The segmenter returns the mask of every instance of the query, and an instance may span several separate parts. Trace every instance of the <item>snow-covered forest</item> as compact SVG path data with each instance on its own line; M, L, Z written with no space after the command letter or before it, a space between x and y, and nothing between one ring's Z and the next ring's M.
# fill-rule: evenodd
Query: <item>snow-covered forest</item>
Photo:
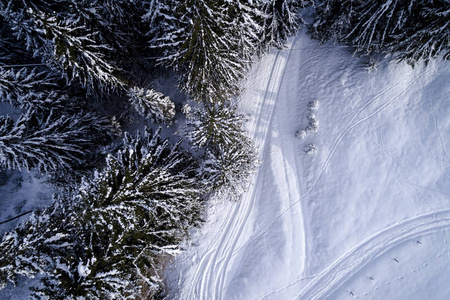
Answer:
M232 1L176 0L0 0L0 234L0 288L38 299L150 299L167 297L165 270L172 259L182 252L191 233L205 222L205 209L214 198L237 203L248 188L261 163L259 146L245 130L245 125L253 116L240 112L239 100L251 67L272 49L284 49L290 38L302 30L321 43L336 42L358 57L367 57L366 70L373 71L383 61L407 62L411 67L437 59L450 60L450 3L446 0L401 0L365 1L337 0L238 0ZM292 134L301 139L320 130L316 113L320 102L312 99L306 108L308 124ZM304 153L314 155L318 149L314 143L304 145ZM27 201L16 200L23 192Z

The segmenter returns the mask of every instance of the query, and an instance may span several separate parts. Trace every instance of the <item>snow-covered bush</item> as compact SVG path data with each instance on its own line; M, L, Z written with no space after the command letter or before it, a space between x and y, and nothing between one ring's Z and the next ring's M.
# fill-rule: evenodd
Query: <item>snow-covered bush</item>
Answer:
M306 129L307 132L312 132L316 133L317 132L319 127L319 123L317 119L316 118L315 114L312 112L310 112L307 117L309 121L309 124Z
M305 146L304 150L307 155L311 155L316 153L317 151L317 146L314 144L309 144Z
M381 62L372 57L370 57L368 62L363 65L362 68L364 70L368 72L369 73L373 71L376 71L380 63Z
M311 100L308 104L308 109L312 112L318 109L319 107L319 101L317 100Z
M310 112L310 114L309 112L307 116L308 120L312 121L317 119L316 118L316 117L314 112Z
M308 132L304 129L301 129L297 130L297 131L295 135L298 139L304 139L307 133Z

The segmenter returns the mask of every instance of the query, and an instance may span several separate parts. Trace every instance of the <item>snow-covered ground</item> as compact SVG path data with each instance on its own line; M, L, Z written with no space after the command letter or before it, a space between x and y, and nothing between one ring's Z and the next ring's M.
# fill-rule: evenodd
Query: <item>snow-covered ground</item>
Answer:
M241 98L241 111L252 116L247 128L261 148L262 165L251 186L240 202L217 200L208 208L208 220L203 228L193 235L194 244L167 269L171 298L187 299L448 299L450 295L450 247L447 241L450 233L450 63L436 58L427 65L420 63L413 68L405 63L382 61L375 70L367 71L362 68L366 60L353 57L347 48L332 44L320 45L303 33L292 39L287 49L269 53L252 69L245 84L245 91ZM318 132L309 131L303 139L295 138L296 131L308 127L308 103L312 100L319 100L319 108L313 112L319 124ZM308 155L304 148L310 144L317 145L317 153Z

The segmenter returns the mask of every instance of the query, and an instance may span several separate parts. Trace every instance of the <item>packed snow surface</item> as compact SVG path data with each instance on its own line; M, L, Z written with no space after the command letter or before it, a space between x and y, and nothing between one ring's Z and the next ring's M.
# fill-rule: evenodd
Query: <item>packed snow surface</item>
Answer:
M179 299L447 299L450 295L450 230L450 63L437 58L427 64L419 63L413 66L383 59L376 68L363 68L370 61L353 57L350 49L332 44L320 45L301 32L292 39L286 49L273 51L262 58L249 73L240 102L241 110L252 118L247 127L260 149L262 164L251 186L240 201L215 200L208 209L208 218L203 228L193 234L193 243L167 270L170 296ZM317 131L307 129L312 123L312 110ZM307 154L312 145L316 152ZM295 135L303 129L307 134Z

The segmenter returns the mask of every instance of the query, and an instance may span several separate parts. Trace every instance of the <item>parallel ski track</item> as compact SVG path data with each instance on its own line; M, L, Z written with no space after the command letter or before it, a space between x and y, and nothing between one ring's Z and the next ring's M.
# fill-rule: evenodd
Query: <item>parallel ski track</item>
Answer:
M328 299L335 291L356 274L365 266L391 249L401 244L410 240L416 239L421 236L433 233L445 229L450 228L450 210L443 210L438 212L422 215L397 223L373 235L357 246L347 252L339 258L328 268L315 277L301 292L296 299Z
M240 201L234 207L216 247L212 246L208 252L203 257L194 275L188 296L192 299L223 299L223 291L227 273L228 265L250 214L254 206L256 193L261 187L261 171L258 171L254 181L255 184L251 186L249 191L245 193ZM256 146L261 149L260 157L264 158L267 151L267 136L272 123L274 111L277 99L277 95L285 74L285 67L291 55L296 39L296 37L290 46L288 57L283 61L280 57L281 51L277 51L268 81L266 89L254 128L253 137L256 142ZM276 91L275 97L269 97L269 91ZM267 122L262 122L265 120L270 120Z

